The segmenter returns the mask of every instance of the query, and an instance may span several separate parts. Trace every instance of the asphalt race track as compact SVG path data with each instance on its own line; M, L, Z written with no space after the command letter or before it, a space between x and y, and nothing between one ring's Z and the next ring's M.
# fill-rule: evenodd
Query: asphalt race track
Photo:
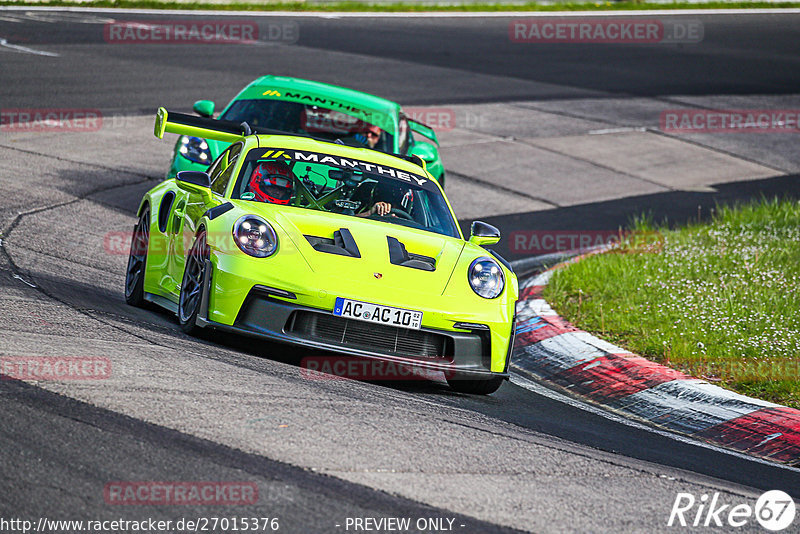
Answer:
M279 518L281 532L354 532L347 518L436 518L421 532L647 532L687 530L666 525L678 492L719 496L721 504L753 503L764 490L779 489L800 496L800 471L683 440L589 410L543 387L512 380L488 398L458 395L439 382L378 383L304 379L297 365L310 352L223 336L208 340L186 337L168 314L127 307L123 300L124 257L108 238L131 230L140 195L163 178L173 143L152 137L152 117L158 105L185 112L201 97L223 104L257 75L271 73L311 78L373 92L412 107L428 106L451 113L457 124L441 134L449 197L466 225L477 216L499 225L504 234L525 229L615 229L643 210L676 223L707 215L713 204L779 193L800 197L795 133L665 135L657 132L660 111L677 108L800 109L800 14L696 15L662 17L703 22L704 38L699 43L634 45L533 45L509 41L509 18L343 17L233 15L258 22L262 37L257 43L228 45L111 44L104 41L103 25L113 20L184 21L187 15L0 10L0 107L3 111L45 108L99 110L103 128L84 132L0 131L0 356L91 356L109 358L114 373L106 380L65 383L0 380L0 519L165 520L226 516ZM107 483L122 481L236 481L256 484L258 501L244 506L118 506L103 499ZM528 253L505 241L503 252L514 258ZM279 42L269 42L270 31L288 28ZM734 531L760 531L755 519Z

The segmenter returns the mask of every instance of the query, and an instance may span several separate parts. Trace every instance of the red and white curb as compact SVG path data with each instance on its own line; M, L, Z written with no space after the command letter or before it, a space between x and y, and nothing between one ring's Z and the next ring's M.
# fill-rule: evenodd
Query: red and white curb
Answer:
M736 451L795 466L800 466L800 411L735 393L633 354L576 328L557 315L542 297L542 291L552 275L554 268L523 281L517 309L517 326L511 368L517 374L553 385L579 398L601 406L622 415Z

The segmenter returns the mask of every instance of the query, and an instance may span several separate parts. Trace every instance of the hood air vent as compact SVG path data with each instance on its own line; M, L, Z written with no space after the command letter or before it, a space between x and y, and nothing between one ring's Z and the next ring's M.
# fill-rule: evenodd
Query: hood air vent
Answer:
M319 252L361 258L360 252L352 235L347 228L342 228L334 232L333 239L329 238L307 235L304 236L314 249Z
M408 253L403 243L391 236L387 236L390 260L391 264L412 268L428 271L435 271L436 262L434 258L416 254Z

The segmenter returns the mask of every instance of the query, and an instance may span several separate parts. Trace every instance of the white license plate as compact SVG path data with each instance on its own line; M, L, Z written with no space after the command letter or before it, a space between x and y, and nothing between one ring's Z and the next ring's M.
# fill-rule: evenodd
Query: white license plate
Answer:
M338 297L333 311L334 315L344 317L380 324L385 324L399 327L415 329L421 328L423 312L392 307L352 300Z

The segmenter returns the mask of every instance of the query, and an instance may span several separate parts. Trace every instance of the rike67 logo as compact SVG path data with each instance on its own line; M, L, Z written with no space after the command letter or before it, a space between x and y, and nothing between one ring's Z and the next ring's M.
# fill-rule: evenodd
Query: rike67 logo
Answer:
M793 523L796 512L795 501L786 493L779 490L772 490L766 492L759 497L754 506L745 503L733 504L723 504L720 499L720 494L715 492L712 496L704 494L697 498L691 493L679 493L674 501L667 525L671 526L694 527L742 527L749 524L754 519L766 530L775 532L784 530Z

